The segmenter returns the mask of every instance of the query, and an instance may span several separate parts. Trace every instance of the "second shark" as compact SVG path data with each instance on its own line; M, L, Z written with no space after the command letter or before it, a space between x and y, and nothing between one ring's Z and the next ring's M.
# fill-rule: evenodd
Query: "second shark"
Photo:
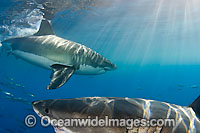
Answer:
M30 63L47 69L53 70L51 77L51 81L47 88L48 89L55 89L62 86L73 74L94 75L105 73L107 71L117 69L116 65L112 63L108 60L99 54L87 47L78 43L68 40L59 37L55 35L52 29L50 22L47 20L42 20L39 31L35 34L31 36L15 38L9 39L2 42L2 48L7 50L7 52Z

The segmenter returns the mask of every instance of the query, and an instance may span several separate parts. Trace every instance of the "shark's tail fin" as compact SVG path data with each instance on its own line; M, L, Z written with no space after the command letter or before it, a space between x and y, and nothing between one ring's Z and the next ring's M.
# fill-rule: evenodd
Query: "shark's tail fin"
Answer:
M195 112L197 117L200 118L200 96L196 99L195 100L191 105L190 103L190 106L194 111Z
M2 55L3 49L1 41L0 44L0 55Z

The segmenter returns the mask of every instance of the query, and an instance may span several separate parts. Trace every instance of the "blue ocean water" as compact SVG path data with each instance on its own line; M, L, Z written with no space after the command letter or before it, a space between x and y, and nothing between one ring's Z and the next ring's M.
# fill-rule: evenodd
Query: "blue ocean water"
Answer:
M52 21L54 31L58 36L81 43L103 55L117 65L118 69L106 73L101 75L89 76L75 75L63 86L55 90L45 90L50 81L50 71L32 65L3 52L0 57L0 128L0 132L53 132L53 127L44 128L39 123L40 119L32 109L31 102L37 100L52 99L71 98L92 96L115 97L120 97L143 98L163 101L185 106L189 105L200 93L200 85L199 81L200 69L200 56L199 52L200 46L200 32L200 28L199 24L200 20L199 14L200 8L199 6L200 2L196 0L171 0L167 1L161 0L112 0L108 2L102 0L104 4L99 0L92 0L100 4L86 8L82 8L75 10L71 7L57 11ZM0 37L1 41L9 37L33 34L37 29L41 15L38 9L39 2L45 2L41 0L33 1L28 1L33 4L23 5L27 1L20 0L16 1L12 0L0 0ZM36 126L32 128L28 128L23 122L27 114L32 114L36 116L38 122ZM78 5L78 1L72 5L74 6ZM58 3L63 1L56 0Z

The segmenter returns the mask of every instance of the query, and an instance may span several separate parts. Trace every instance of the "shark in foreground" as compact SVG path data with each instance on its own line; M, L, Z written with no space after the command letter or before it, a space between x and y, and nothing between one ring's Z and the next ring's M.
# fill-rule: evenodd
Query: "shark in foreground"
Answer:
M55 89L62 86L73 74L93 75L102 74L107 71L117 69L116 65L112 63L108 60L99 54L87 47L78 43L68 40L59 37L55 35L52 29L50 22L47 20L42 20L39 31L35 34L31 36L15 38L9 39L2 42L0 44L1 49L6 49L8 52L8 54L11 54L28 62L35 65L48 69L53 70L53 71L50 77L52 79L50 83L46 89Z
M32 105L34 110L40 117L47 116L52 120L54 119L58 120L59 119L67 119L88 118L89 115L91 119L96 117L103 118L106 116L110 118L119 119L145 119L149 120L154 119L173 119L176 123L172 126L148 126L144 127L138 126L131 129L127 129L126 127L84 127L54 126L55 131L58 133L200 133L200 123L199 119L200 113L200 96L189 106L181 106L158 101L150 100L135 98L126 98L104 97L89 97L69 99L42 100L33 102Z

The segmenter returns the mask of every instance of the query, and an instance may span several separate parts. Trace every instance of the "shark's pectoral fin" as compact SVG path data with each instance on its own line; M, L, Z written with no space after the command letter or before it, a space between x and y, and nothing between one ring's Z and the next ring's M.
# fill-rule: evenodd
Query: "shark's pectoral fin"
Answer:
M52 79L50 83L47 88L48 89L55 89L59 87L60 87L67 82L67 81L72 75L74 71L74 68L70 66L67 66L59 64L55 64L51 66L53 70Z

